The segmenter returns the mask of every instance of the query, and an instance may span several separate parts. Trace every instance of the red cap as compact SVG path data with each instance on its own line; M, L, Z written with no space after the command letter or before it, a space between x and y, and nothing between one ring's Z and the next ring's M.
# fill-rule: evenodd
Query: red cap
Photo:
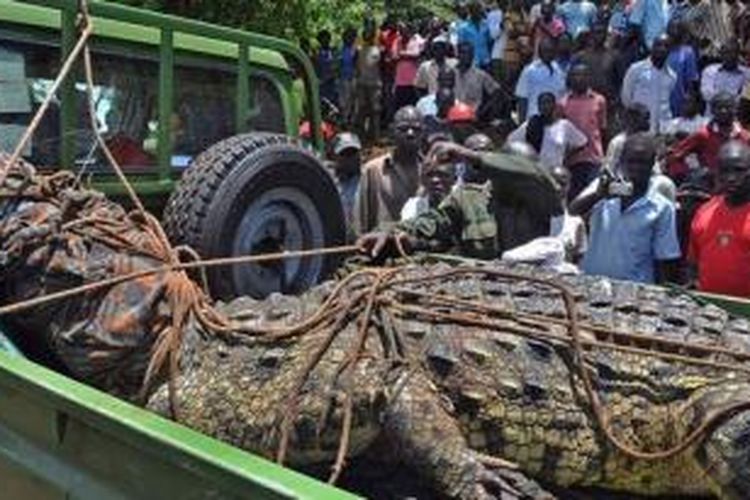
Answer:
M458 122L474 122L476 119L476 115L473 107L463 103L458 103L451 108L448 113L447 117L448 121L453 123Z

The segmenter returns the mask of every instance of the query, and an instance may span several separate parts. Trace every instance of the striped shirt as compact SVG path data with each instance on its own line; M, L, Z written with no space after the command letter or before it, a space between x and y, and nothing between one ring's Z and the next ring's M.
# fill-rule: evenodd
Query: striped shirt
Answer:
M731 32L730 28L726 22L721 2L707 0L703 0L695 5L689 5L681 15L681 19L686 23L688 31L698 44L703 48L703 43L709 43L701 51L704 55L718 57L721 47L731 38Z

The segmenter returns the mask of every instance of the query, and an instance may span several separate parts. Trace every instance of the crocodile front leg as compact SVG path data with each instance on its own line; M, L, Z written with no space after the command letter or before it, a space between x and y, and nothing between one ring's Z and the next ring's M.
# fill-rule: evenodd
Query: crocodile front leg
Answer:
M497 498L507 499L522 498L554 498L550 494L541 489L537 484L512 468L489 464L481 454L471 449L456 422L439 398L437 390L425 376L418 371L402 375L394 387L386 416L385 431L390 442L397 447L400 458L428 477L433 483L436 489L450 498L471 500Z
M696 458L701 465L711 486L721 498L732 499L742 499L747 498L750 491L750 411L743 411L717 426L713 433L696 451ZM725 407L750 400L750 388L743 384L739 386L729 387L710 395L710 403L717 407Z

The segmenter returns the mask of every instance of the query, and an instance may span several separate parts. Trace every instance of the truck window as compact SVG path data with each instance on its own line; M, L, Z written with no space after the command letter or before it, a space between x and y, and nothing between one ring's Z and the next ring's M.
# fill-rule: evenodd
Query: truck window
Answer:
M191 159L214 144L235 134L235 115L237 78L235 73L207 62L203 64L177 64L174 73L174 101L175 109L172 119L171 127L173 151L172 158L172 168L186 168Z
M52 45L20 43L0 39L0 99L0 150L13 151L33 116L41 105L59 70L60 64L60 50ZM31 141L22 153L24 158L39 166L57 166L59 162L60 109L57 98L51 105Z
M157 153L158 71L158 63L152 60L123 56L97 50L92 53L94 84L93 95L98 127L118 163L126 170L147 172L155 170ZM90 171L109 170L106 160L95 146L95 140L88 115L85 77L81 65L75 87L77 122L76 130L70 132L75 138L75 161L78 168L85 166Z
M278 89L269 76L259 73L250 76L250 108L248 122L248 130L255 131L264 131L284 134L287 130L284 109Z

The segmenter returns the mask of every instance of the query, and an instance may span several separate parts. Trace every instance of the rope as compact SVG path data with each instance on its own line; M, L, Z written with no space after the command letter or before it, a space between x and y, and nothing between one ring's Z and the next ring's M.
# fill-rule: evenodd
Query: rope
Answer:
M358 294L341 309L337 318L321 346L308 361L297 380L282 425L282 435L277 461L282 464L287 451L289 431L296 412L297 401L306 381L346 325L345 318L363 311L359 317L360 328L354 348L338 368L334 380L348 372L361 354L367 339L367 330L375 304L385 310L420 317L427 317L435 321L469 325L568 345L573 352L573 369L582 382L586 399L598 426L609 443L622 454L634 459L649 461L665 460L682 453L703 438L714 426L740 412L750 409L750 401L740 402L721 408L710 415L692 432L675 445L665 450L647 451L634 448L614 434L611 416L607 407L602 404L587 367L585 348L600 348L638 355L651 355L674 361L748 373L748 369L740 365L713 362L698 358L712 349L705 346L683 345L698 348L693 357L667 352L675 346L656 342L652 347L656 352L642 348L619 345L612 341L589 340L580 336L583 325L579 324L574 294L566 285L556 280L478 267L463 267L440 272L421 277L392 277L406 275L407 268L399 267L380 271L367 270L357 274L356 278L369 277L372 281L367 292ZM466 301L445 295L445 301L429 302L423 307L405 305L395 298L387 296L387 292L403 293L403 285L429 285L435 281L461 277L468 275L482 275L488 278L531 282L551 287L560 292L567 314L563 324L567 327L567 336L526 328L513 327L504 322L494 322L488 319L498 314L497 310L478 303L467 304L477 311L476 315L440 312L435 308L447 306L449 301L453 307L467 306ZM351 380L346 380L347 391L343 400L342 433L330 481L335 481L343 466L350 437L351 413ZM503 318L517 319L515 312L500 311ZM717 354L727 354L725 349L715 349ZM422 298L431 298L430 294L423 294Z
M0 169L0 186L4 185L8 172L18 163L22 151L38 126L54 95L70 71L75 60L83 53L89 108L89 117L98 143L136 209L148 246L165 265L151 269L134 272L0 307L0 316L17 313L30 308L92 292L146 276L162 273L166 275L167 296L172 313L172 323L156 338L142 388L144 395L155 377L167 366L170 404L174 418L178 418L175 377L179 366L179 350L188 320L192 315L212 333L236 331L256 336L259 342L272 342L314 334L328 328L328 332L302 368L296 381L281 423L277 461L283 462L287 453L290 431L296 415L300 394L309 377L353 317L359 319L359 327L353 348L337 369L335 378L345 378L341 438L330 478L334 483L343 468L348 451L352 419L354 368L363 355L368 342L373 313L380 308L387 314L394 312L477 326L567 344L573 352L573 368L581 380L586 398L598 425L609 442L619 451L629 457L645 460L664 460L679 454L698 442L712 427L740 411L750 409L750 401L734 404L713 413L696 429L676 445L661 451L639 450L622 441L613 433L610 411L602 404L586 365L586 348L605 348L641 355L653 355L674 361L748 372L744 367L702 359L706 355L735 355L727 350L685 343L671 344L667 341L650 339L651 350L618 344L616 340L643 341L644 337L621 332L605 331L579 322L574 295L567 286L555 280L478 267L466 266L421 277L402 277L407 268L399 267L383 270L367 269L351 275L340 283L312 316L291 327L259 330L229 321L214 310L203 290L190 280L185 270L276 261L283 259L352 253L360 249L354 245L262 255L241 256L202 260L184 247L173 248L158 221L148 213L100 134L93 103L93 72L88 41L93 30L86 0L80 0L83 27L80 37L67 59L44 101L6 165ZM428 284L435 281L477 274L490 278L532 282L553 288L561 294L566 310L566 319L558 320L502 311L482 303L465 301L453 297L416 296L433 307L406 306L388 296L388 292L403 293L403 285ZM97 235L115 248L143 254L126 238L119 238L115 229ZM535 329L543 326L543 322L566 325L567 336L557 335ZM439 306L465 307L479 314L449 314L435 310ZM609 335L605 340L590 340L580 336L583 327ZM514 327L486 319L498 315L516 320L527 327ZM68 229L91 232L96 220L74 222ZM397 250L405 256L406 252L399 237L396 241ZM687 356L668 352L676 347L687 351ZM180 262L180 254L188 254L192 262ZM392 353L400 356L396 349L384 349L386 358ZM397 346L405 343L394 339Z
M88 40L93 32L93 28L88 17L85 17L85 24L78 41L71 52L66 59L57 77L50 88L41 106L37 111L30 124L19 141L9 160L4 166L0 166L0 186L4 185L7 174L11 166L16 165L29 141L40 124L60 86L68 75L81 52L87 45Z
M354 253L360 248L355 245L350 245L309 250L291 251L269 254L228 257L170 264L114 277L26 300L0 307L0 317L21 312L31 308L89 293L102 289L111 287L147 276L175 271L219 267L243 264L254 264L289 259L331 255L341 255Z
M208 296L184 272L189 269L199 269L202 273L204 289L206 287L205 268L212 267L267 262L295 258L351 253L357 250L357 246L350 246L277 253L269 255L240 256L201 261L194 252L186 247L173 248L158 220L148 213L101 134L95 111L93 65L88 41L93 31L93 22L89 14L87 0L79 0L79 8L82 30L79 38L42 104L9 160L0 170L0 186L4 185L8 172L17 164L22 151L38 127L55 94L82 53L85 73L88 117L98 145L136 209L149 251L144 252L167 264L157 268L134 272L0 307L0 316L17 313L30 308L92 292L151 275L165 273L166 297L171 309L172 323L159 334L152 349L152 356L143 381L141 393L144 397L153 380L167 364L169 372L169 395L173 416L178 417L174 381L179 363L179 348L189 319L192 315L211 332L224 332L238 328L220 315L209 303ZM68 230L83 231L114 249L143 254L144 249L138 248L114 229L105 229L103 221L92 218L92 220L79 220L66 224ZM180 262L180 254L188 255L194 261L187 263ZM98 221L99 227L91 229Z

